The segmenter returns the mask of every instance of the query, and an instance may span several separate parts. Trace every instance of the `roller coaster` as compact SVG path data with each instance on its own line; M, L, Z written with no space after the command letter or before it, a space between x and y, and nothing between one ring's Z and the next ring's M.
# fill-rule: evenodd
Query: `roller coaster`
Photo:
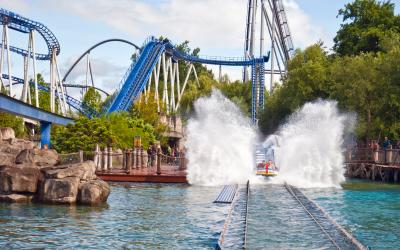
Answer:
M200 86L196 70L195 63L215 65L223 66L244 67L244 81L252 81L252 109L251 116L253 123L257 123L258 114L264 107L265 78L266 74L271 76L270 92L272 90L273 76L277 73L282 75L293 50L293 45L282 0L248 0L245 39L245 52L244 57L220 57L194 56L182 52L169 40L150 37L140 46L126 40L115 38L102 41L87 49L66 72L62 78L57 62L61 47L56 37L50 29L40 22L34 21L5 9L0 9L0 23L3 27L2 32L0 62L0 89L8 95L40 108L39 91L49 92L50 100L50 112L65 116L73 114L71 108L88 117L92 118L118 111L126 111L137 101L143 99L146 103L150 97L150 92L154 90L154 98L160 111L161 104L165 104L168 113L178 111L182 97L192 73L196 82ZM90 53L97 47L112 42L117 42L128 44L134 48L134 59L112 94L95 87L90 59ZM101 111L95 110L77 98L68 94L68 88L80 88L85 89L92 87L109 96L109 102ZM69 82L68 77L77 64L86 56L86 80L84 85L74 82ZM28 46L25 50L11 45L9 33L10 29L28 35ZM37 60L50 62L49 79L39 83L37 77L38 70L35 64ZM23 57L23 77L13 76L12 52ZM258 12L260 17L260 50L259 57L255 56L256 18ZM47 47L47 52L41 53L36 52L35 33L41 36ZM268 29L269 39L272 43L271 52L264 53L264 24ZM0 102L0 109L7 112L12 112L24 117L32 118L32 114L24 114L28 109L21 108L10 111L2 107ZM182 83L179 75L180 61L187 67L186 74ZM278 65L278 70L274 70L274 63ZM269 61L271 69L265 68ZM15 85L22 85L21 89ZM250 67L250 76L247 72ZM2 71L7 67L7 72Z
M76 61L61 81L56 58L60 51L60 46L54 34L44 25L4 9L0 9L0 17L4 32L1 47L2 52L1 57L0 74L3 67L4 50L7 50L9 73L1 74L2 78L8 80L8 85L3 84L8 90L10 95L14 95L11 87L15 84L24 84L21 100L28 101L30 97L29 85L33 86L35 90L48 91L51 95L51 111L56 113L54 100L58 99L61 113L66 115L66 105L72 107L81 113L91 118L97 116L117 111L127 111L142 93L146 91L151 83L151 76L154 71L154 78L160 77L159 71L162 63L164 74L164 85L168 83L168 72L170 83L170 97L168 97L168 85L164 87L163 100L171 110L176 110L179 106L179 102L187 81L183 84L182 91L179 85L179 74L177 65L179 60L184 61L188 64L196 63L217 65L236 66L248 66L252 67L253 101L252 117L255 122L257 115L257 110L264 106L264 79L265 71L264 64L269 60L269 55L258 58L221 58L213 57L205 58L192 56L181 52L169 40L160 40L153 37L148 38L141 47L121 39L109 39L92 46ZM136 60L132 62L121 82L110 104L100 113L95 111L83 103L67 94L66 87L78 87L74 84L69 84L64 81L77 63L95 47L110 41L118 41L128 43L139 50ZM36 79L32 80L28 79L29 61L33 59L34 73L36 75L35 60L51 60L51 73L49 87L39 84ZM8 40L8 28L25 33L29 33L29 45L27 50L10 46ZM11 72L10 51L22 55L25 59L25 74L24 79L13 76ZM42 36L48 46L48 54L35 53L33 35L35 30ZM175 87L178 91L178 100L173 96ZM40 100L36 99L37 106ZM154 79L155 83L160 80Z

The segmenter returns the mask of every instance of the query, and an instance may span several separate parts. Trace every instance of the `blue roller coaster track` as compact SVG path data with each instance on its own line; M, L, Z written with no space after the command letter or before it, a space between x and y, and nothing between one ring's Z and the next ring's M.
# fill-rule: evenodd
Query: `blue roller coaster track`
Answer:
M82 114L88 117L89 118L93 118L99 116L100 114L95 110L91 107L80 101L68 95L65 95L66 101L69 106L75 109ZM42 91L49 92L50 92L50 88L46 86L38 83L38 89ZM20 78L13 76L12 77L12 81L13 81L18 84L24 84L24 80ZM3 79L7 79L10 77L6 74L2 74ZM29 82L31 86L34 86L34 83L35 82L31 81ZM58 96L58 94L56 91L56 95Z
M248 59L244 58L224 57L197 57L180 52L168 39L160 40L153 37L149 37L140 49L139 57L130 66L120 82L119 88L108 106L104 108L102 113L106 114L117 111L127 111L138 98L143 91L155 66L163 52L177 60L183 60L188 62L214 65L237 66L252 66L253 101L252 104L252 120L256 121L256 114L258 109L264 107L264 80L265 72L264 65L269 59L269 54L261 58L252 58ZM35 56L36 60L50 60L53 53L60 54L60 46L58 41L54 35L47 27L40 23L26 18L4 9L0 9L0 24L5 25L14 30L25 33L35 30L44 38L48 48L48 54L40 54L38 53L29 55L31 57ZM100 115L100 114L88 106L71 96L65 95L68 106L69 105L90 118ZM29 51L16 47L10 46L10 50L23 56L28 56ZM48 87L39 84L39 89L43 91L49 91ZM23 79L12 77L16 83L23 83ZM8 79L8 75L3 74L3 78Z
M51 56L55 51L57 56L60 52L60 44L55 36L46 26L39 22L33 21L7 10L0 8L0 24L2 25L6 24L10 28L17 31L24 33L28 33L33 30L36 30L44 39L48 48L48 53L44 54L36 53L35 57L38 60L50 60ZM23 56L28 56L28 51L24 49L18 48L10 45L10 50L14 52ZM33 57L32 53L30 56Z
M120 84L121 88L107 107L102 111L105 113L109 113L117 111L126 111L131 107L133 103L144 89L149 79L151 73L163 52L165 52L170 55L176 60L183 60L189 62L207 64L233 66L251 66L252 68L253 97L252 108L252 118L255 122L257 109L264 107L264 80L265 72L264 63L269 60L269 55L261 58L254 58L250 59L240 58L204 58L188 55L178 50L172 43L167 40L160 40L150 37L145 41L140 54L137 60L131 64L122 80Z

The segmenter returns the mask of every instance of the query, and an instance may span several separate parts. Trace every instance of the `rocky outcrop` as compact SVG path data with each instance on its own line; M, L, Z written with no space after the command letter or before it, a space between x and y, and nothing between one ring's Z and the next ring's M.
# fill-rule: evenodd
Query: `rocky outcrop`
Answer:
M78 192L78 188L80 183L80 179L76 177L65 177L67 178L55 179L45 179L43 184L39 192L40 198L41 201L49 203L64 203L71 204L76 203L77 199Z
M0 193L6 194L15 193L36 193L39 179L40 175L40 171L37 167L25 166L18 167L16 166L2 166L0 169Z
M56 179L60 179L68 177L76 177L80 179L80 180L87 181L95 179L96 175L95 176L95 171L96 167L93 161L86 161L86 162L74 164L63 165L59 166L55 169L50 169L45 172L46 178Z
M7 129L0 129L0 202L30 202L32 201L50 203L73 204L77 203L81 204L94 205L106 202L110 192L109 184L97 178L95 172L96 165L91 161L74 164L59 165L59 157L56 151L52 150L42 150L34 147L32 142L14 138L13 130Z
M7 194L9 195L0 194L0 202L17 203L30 203L33 199L33 195L29 195L15 194Z
M82 184L79 186L79 190L78 199L80 203L90 205L98 204L106 201L109 195L110 191L109 185L105 182L103 180L97 179L98 180L93 180Z
M95 174L95 165L93 161L87 161L82 163L63 165L43 170L44 180L40 188L39 195L39 199L44 202L53 203L67 203L71 204L77 202L83 204L98 204L106 201L109 194L109 185L105 182L97 178Z
M53 166L59 163L59 157L56 151L54 150L41 150L37 148L34 149L25 149L20 152L17 156L15 160L16 165L17 164L28 164L37 166L42 167L46 167Z
M34 148L34 144L32 142L20 139L10 138L12 139L4 140L0 141L0 165L12 165L15 163L16 157L20 152L26 149L32 149Z

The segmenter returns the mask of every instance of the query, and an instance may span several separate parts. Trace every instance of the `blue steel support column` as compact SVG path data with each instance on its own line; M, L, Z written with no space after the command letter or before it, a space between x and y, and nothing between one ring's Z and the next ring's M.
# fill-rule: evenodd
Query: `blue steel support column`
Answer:
M260 63L259 66L259 79L260 85L259 97L259 106L260 110L262 110L264 109L265 101L264 95L265 87L265 68L264 63Z
M46 144L49 147L47 148L51 148L50 136L51 128L51 123L42 121L40 122L41 134L41 148L44 149Z
M253 63L251 67L252 76L251 74L252 86L252 120L253 124L256 124L257 114L257 97L258 99L257 92L257 86L256 65L253 61Z

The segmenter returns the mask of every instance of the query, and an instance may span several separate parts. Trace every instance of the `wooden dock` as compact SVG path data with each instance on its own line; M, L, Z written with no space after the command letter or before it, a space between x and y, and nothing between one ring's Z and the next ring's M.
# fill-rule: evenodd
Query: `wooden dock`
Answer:
M186 170L179 169L177 166L165 165L161 165L161 174L157 174L157 167L151 167L139 168L131 169L129 172L123 169L114 169L107 171L99 171L95 174L100 178L105 181L118 182L139 182L162 183L188 183L186 176Z

